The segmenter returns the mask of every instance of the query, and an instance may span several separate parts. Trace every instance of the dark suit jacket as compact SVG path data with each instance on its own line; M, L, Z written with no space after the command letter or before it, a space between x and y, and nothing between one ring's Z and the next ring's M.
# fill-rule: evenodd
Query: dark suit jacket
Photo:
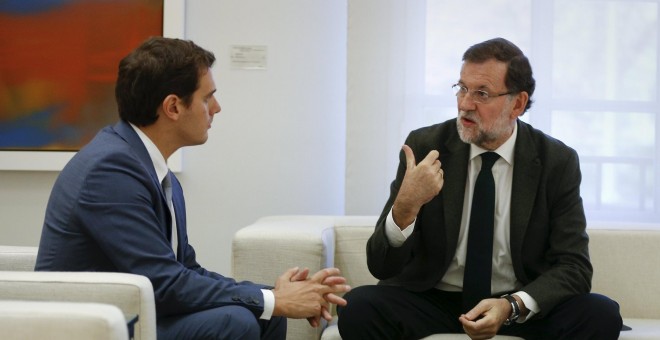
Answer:
M205 270L196 262L194 249L188 242L184 199L180 183L172 176L173 203L175 207L179 239L178 262L169 241L171 218L163 191L148 153L138 136L128 123L120 122L112 127L106 127L65 166L54 185L47 207L35 270L47 271L96 271L133 273L146 276L153 284L158 317L179 314L185 314L225 305L240 305L250 310L258 318L263 312L263 295L260 290L263 286L245 282L238 283L219 274Z
M579 190L581 175L577 153L566 145L523 122L518 120L518 134L515 146L511 204L510 245L512 261L516 277L525 286L521 288L537 301L541 309L540 318L559 303L576 294L590 292L592 269L589 259L585 217ZM435 286L443 276L456 252L466 185L470 146L459 139L455 118L446 122L413 131L405 141L413 150L417 160L421 160L432 150L439 150L445 180L443 188L438 196L422 207L417 217L414 232L400 248L390 247L385 232L385 221L399 190L406 168L405 156L402 151L396 178L392 183L390 196L367 246L368 265L371 272L383 284L400 285L416 291L426 290Z

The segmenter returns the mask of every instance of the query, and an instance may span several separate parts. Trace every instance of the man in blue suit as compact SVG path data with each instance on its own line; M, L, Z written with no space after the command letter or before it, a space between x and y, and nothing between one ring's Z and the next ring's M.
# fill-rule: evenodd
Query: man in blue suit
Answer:
M329 320L328 303L345 304L336 294L350 290L336 268L328 268L308 277L308 270L289 269L280 276L273 287L247 282L240 282L205 269L196 262L195 252L187 237L185 204L180 183L167 167L167 159L180 147L206 143L213 116L222 109L214 97L216 89L210 69L215 60L214 55L189 41L164 38L150 38L120 62L116 90L120 122L105 128L65 166L54 185L48 204L35 269L45 271L99 271L132 273L146 276L153 283L157 313L158 339L284 339L286 332L286 317L307 318L312 326L318 326L321 316Z

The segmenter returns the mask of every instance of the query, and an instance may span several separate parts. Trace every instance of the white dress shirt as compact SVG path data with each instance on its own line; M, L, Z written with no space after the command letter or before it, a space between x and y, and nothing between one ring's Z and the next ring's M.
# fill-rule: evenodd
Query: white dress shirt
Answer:
M169 170L166 161L158 148L148 136L132 123L130 123L131 126L137 134L147 150L156 172L160 184L162 182ZM274 311L275 299L273 292L267 289L261 289L264 300L264 310L259 319L270 320ZM176 222L174 209L172 209L172 226L173 230L176 230Z
M514 149L517 136L517 124L511 137L502 145L498 149L494 150L500 157L493 165L492 171L496 187L495 211L494 222L493 267L491 283L491 292L495 295L510 291L519 290L523 286L516 278L511 259L510 238L510 227L511 195L514 160ZM469 166L458 242L455 255L447 271L435 288L442 290L458 292L462 291L470 215L474 185L481 167L481 154L488 151L471 143ZM386 235L391 246L396 247L401 246L414 230L415 222L402 230L394 223L391 209L386 220ZM539 312L540 310L535 300L528 294L522 291L514 293L519 296L530 311L526 318L520 318L517 322L523 322Z

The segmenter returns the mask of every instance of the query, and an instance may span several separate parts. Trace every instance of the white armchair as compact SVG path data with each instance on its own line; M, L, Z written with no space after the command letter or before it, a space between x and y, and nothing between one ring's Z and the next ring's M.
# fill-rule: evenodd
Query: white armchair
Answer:
M0 246L0 302L5 303L9 301L32 301L51 302L88 303L105 304L115 306L120 309L123 317L129 317L138 316L138 321L134 326L134 333L135 339L149 340L156 339L156 315L153 288L150 281L144 276L122 273L94 272L32 272L36 261L37 247L22 247Z

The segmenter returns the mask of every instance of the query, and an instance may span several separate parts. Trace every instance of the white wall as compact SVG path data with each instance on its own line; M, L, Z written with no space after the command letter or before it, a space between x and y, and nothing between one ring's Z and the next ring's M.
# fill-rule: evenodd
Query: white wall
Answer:
M232 237L237 230L263 216L277 214L344 214L346 58L346 1L269 0L187 1L186 24L186 37L216 53L217 61L213 70L222 111L214 120L207 145L184 149L184 169L180 177L185 190L191 243L195 245L202 264L228 273ZM268 47L267 70L231 70L229 62L230 45L264 45Z
M206 145L188 148L183 151L183 172L179 174L186 197L189 237L198 254L199 262L208 268L226 274L230 273L231 240L237 230L263 216L277 214L344 214L345 187L347 1L269 0L186 1L186 37L215 53L217 60L213 70L222 112L215 117ZM48 196L57 172L40 172L0 171L0 244L37 246ZM264 45L268 47L268 69L260 71L232 70L229 64L229 49L230 45Z
M414 110L407 106L419 100L407 101L407 95L417 82L409 77L412 72L406 72L412 67L423 67L423 64L409 65L407 54L424 47L413 44L420 39L408 39L406 32L413 32L411 25L423 25L425 23L407 19L413 11L423 10L425 1L377 0L349 1L348 20L348 74L347 125L346 215L379 215L389 195L389 185L395 176L398 163L398 155L406 136L400 133L402 125L409 126L408 117L403 113ZM415 128L421 126L413 124Z
M7 245L20 245L37 246L39 241L47 200L52 186L57 176L57 172L19 171L0 171L0 244Z

